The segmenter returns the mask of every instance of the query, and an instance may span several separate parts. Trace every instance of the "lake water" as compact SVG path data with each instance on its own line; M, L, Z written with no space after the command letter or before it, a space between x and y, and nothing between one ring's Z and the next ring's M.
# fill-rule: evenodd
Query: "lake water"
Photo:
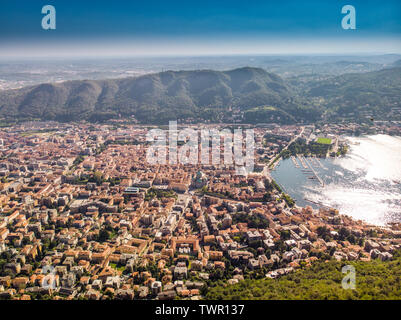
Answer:
M362 137L349 137L350 149L345 157L333 159L318 159L319 163L315 159L306 158L306 165L311 166L322 180L324 186L316 179L309 179L315 174L311 171L306 171L298 159L298 169L291 159L281 161L271 175L284 190L296 200L297 205L302 206L310 205L314 208L318 207L315 203L339 209L340 213L349 215L357 219L361 219L374 224L382 225L388 222L401 221L401 137L396 137L385 135L375 135Z

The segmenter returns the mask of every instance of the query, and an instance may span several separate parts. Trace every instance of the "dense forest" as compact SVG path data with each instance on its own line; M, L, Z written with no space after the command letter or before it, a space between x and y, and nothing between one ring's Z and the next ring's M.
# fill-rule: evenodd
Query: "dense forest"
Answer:
M209 288L206 295L206 299L217 300L243 300L247 299L258 300L326 300L351 299L364 299L368 300L373 299L377 300L390 299L401 299L401 256L399 252L393 261L387 261L373 260L369 262L356 261L352 262L340 262L336 261L320 262L316 262L310 267L304 267L297 271L281 277L277 279L246 279L234 285L228 285L220 281ZM354 290L350 289L343 289L341 282L345 275L342 271L344 265L351 265L355 267L356 275L356 287Z

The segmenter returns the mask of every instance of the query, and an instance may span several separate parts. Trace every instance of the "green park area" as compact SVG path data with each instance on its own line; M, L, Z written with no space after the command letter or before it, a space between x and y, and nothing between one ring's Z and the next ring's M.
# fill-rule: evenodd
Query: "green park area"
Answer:
M321 144L325 144L330 145L332 144L332 140L330 138L326 138L320 137L317 139L317 143Z

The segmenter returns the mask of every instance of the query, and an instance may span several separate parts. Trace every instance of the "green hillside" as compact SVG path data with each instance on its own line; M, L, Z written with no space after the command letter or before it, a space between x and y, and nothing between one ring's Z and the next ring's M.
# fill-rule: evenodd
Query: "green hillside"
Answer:
M220 121L232 115L232 108L243 110L267 104L280 108L297 108L297 103L291 103L293 94L284 81L278 76L257 68L242 68L224 72L210 70L190 71L170 71L133 78L97 81L72 81L54 84L44 84L23 89L0 92L0 116L14 118L28 118L65 121L86 119L92 121L121 117L135 116L141 123L166 123L170 120L184 119Z
M140 123L151 124L166 124L170 119L195 123L205 121L216 122L277 123L287 124L298 123L309 123L321 120L336 120L344 118L358 120L367 118L401 120L400 106L401 102L401 68L395 68L363 73L347 74L316 81L285 80L277 75L258 68L247 67L223 72L210 70L182 71L170 71L131 78L108 80L88 80L39 85L15 90L0 91L0 117L6 121L25 120L47 120L68 121L87 120L92 122L118 118L125 118L135 117Z
M371 116L378 120L388 118L394 120L401 120L401 112L392 112L392 108L399 108L401 105L401 68L397 67L373 72L357 74L347 74L322 81L309 83L304 95L311 98L320 98L324 100L319 104L324 108L329 119L336 119L340 117L349 117L355 119L366 118L366 116Z
M314 263L310 268L306 268L282 277L278 279L265 279L255 280L247 279L235 285L225 286L220 282L215 284L215 286L209 289L206 295L206 299L215 300L243 300L247 299L256 300L316 300L371 299L383 300L386 299L401 299L401 258L399 254L395 260L387 262L376 260L369 262L336 262L335 261ZM343 266L347 264L353 265L356 270L356 290L346 290L342 288L341 282L344 276L341 271Z

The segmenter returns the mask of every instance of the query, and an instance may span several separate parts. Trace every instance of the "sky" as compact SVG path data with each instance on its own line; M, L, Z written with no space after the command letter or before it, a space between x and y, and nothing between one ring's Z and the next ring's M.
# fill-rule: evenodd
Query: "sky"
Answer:
M16 57L21 56L70 56L193 55L234 54L293 54L316 53L326 54L345 53L401 53L401 1L397 0L255 0L242 1L230 0L204 0L200 1L188 0L141 0L107 0L88 1L66 0L0 0L0 56ZM340 26L343 15L340 11L344 5L353 5L356 10L356 30L345 30ZM43 16L42 7L49 4L56 8L56 30L43 30L41 24Z

